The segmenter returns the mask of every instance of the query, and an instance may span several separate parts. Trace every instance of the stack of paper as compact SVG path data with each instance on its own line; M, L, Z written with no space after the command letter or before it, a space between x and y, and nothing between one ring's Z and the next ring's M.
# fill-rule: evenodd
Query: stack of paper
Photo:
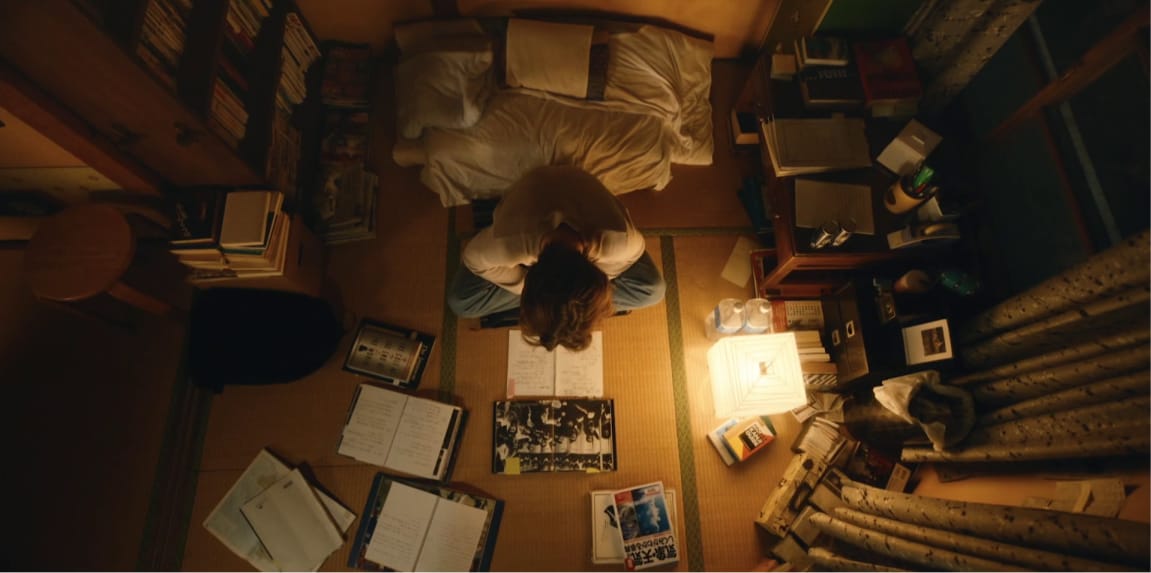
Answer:
M357 517L337 501L308 483L297 469L291 469L265 450L260 452L225 496L203 522L204 527L235 553L261 571L314 571L344 543L343 534Z
M872 164L863 120L858 118L774 119L763 122L761 126L769 160L777 177L868 167Z

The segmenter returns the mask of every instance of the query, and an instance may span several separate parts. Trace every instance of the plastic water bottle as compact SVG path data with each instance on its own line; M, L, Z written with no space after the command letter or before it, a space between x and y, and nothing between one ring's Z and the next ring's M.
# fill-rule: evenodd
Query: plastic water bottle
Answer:
M743 329L745 317L745 301L733 298L726 298L721 300L713 310L706 322L708 338L712 340L738 333Z
M766 299L760 298L754 298L748 300L745 304L745 319L742 331L749 334L760 334L772 331L772 311L770 302Z

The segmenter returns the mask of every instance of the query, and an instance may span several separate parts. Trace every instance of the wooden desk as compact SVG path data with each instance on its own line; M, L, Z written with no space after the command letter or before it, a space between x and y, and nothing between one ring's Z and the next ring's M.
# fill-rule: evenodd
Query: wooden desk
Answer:
M858 183L868 183L872 188L872 206L875 224L875 235L853 234L848 241L839 247L811 248L810 242L813 229L795 227L795 179L768 177L766 198L769 202L773 220L776 254L775 270L766 270L763 283L767 293L788 297L812 297L828 293L845 282L847 271L858 270L900 258L906 253L887 248L886 234L903 226L908 216L893 215L882 204L883 193L893 178L878 168L867 169L805 176L829 181Z

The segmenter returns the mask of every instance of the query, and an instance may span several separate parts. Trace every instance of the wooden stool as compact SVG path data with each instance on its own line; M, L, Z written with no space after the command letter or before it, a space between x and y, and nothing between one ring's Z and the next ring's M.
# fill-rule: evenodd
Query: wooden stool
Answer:
M29 243L25 253L24 266L28 282L34 294L41 299L59 302L80 302L103 295L107 295L131 306L158 315L165 315L172 309L169 304L124 283L122 278L131 266L136 252L136 236L128 221L118 209L106 205L87 204L71 207L49 218L42 223Z

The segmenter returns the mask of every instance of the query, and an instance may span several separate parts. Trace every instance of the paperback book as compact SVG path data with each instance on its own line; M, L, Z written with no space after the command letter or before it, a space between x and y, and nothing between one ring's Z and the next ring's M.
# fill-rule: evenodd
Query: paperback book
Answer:
M544 472L596 472L613 471L617 469L614 417L614 402L610 399L550 399L546 400L520 400L496 401L494 406L492 473L509 475Z
M596 564L619 564L625 562L625 557L623 543L619 528L619 522L616 516L614 500L615 490L597 490L590 492L592 535L592 562ZM671 522L675 528L677 511L676 502L676 491L672 489L665 489L664 493L667 501L669 517Z
M735 417L727 420L708 433L708 438L723 460L726 465L730 466L747 459L774 441L776 432L769 416L755 416L744 418Z
M616 492L613 497L614 507L625 557L625 567L630 571L646 569L679 561L678 546L669 510L669 506L662 482L654 482Z

